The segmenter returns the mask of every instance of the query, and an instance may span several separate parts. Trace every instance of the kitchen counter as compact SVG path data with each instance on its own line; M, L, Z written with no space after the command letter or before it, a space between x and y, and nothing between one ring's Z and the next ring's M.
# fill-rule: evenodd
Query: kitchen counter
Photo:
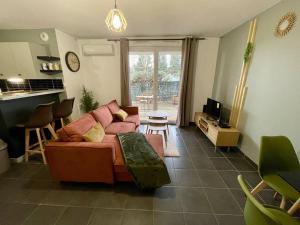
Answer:
M0 95L0 101L5 101L12 100L16 99L25 98L31 97L44 95L55 94L61 93L65 91L64 89L48 89L48 90L30 91L20 91L4 92L1 94Z
M0 139L3 139L8 145L8 149L9 157L17 159L24 154L25 133L24 128L20 128L15 125L27 122L35 108L40 104L44 104L52 102L60 102L60 98L62 94L64 94L65 89L47 89L49 90L31 91L15 91L2 93L0 96ZM34 143L34 138L30 143ZM33 138L35 135L32 135Z

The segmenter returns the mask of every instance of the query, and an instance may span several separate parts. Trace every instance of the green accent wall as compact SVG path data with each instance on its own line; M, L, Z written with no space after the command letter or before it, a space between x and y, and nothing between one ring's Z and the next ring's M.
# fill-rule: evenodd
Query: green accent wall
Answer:
M247 83L248 91L243 112L242 114L240 128L242 132L240 147L243 152L256 163L258 162L259 153L260 137L264 135L284 135L290 138L299 156L300 156L300 2L297 0L284 0L275 6L257 16L258 20L258 26L254 50L254 54L249 71ZM243 56L246 46L247 37L249 29L249 22L248 22L226 34L221 38L213 92L213 97L224 103L225 107L231 108L235 87L238 83L242 66ZM290 11L296 12L298 19L294 28L286 37L278 38L274 36L274 30L280 18Z

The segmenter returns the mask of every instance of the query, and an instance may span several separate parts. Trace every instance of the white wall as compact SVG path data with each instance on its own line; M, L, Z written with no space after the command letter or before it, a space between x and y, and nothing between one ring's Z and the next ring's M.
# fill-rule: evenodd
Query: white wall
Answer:
M197 57L197 61L195 69L195 74L193 92L193 105L191 115L191 121L193 121L194 113L199 111L202 112L203 105L206 104L207 98L212 96L213 87L214 83L215 72L218 54L219 42L219 38L208 38L205 40L199 41L198 48Z
M60 31L57 31L58 46L60 51L61 58L64 58L66 51L74 51L80 54L81 66L80 71L76 73L72 73L66 66L63 60L64 81L67 91L68 97L75 96L77 100L75 107L78 112L73 114L76 119L80 114L78 106L78 101L81 95L81 89L82 85L85 85L87 89L93 91L95 97L100 105L104 104L113 99L117 99L120 103L121 96L120 89L120 59L119 42L109 42L104 39L79 39L77 40L73 37ZM193 92L191 118L193 122L194 112L198 111L202 111L203 104L205 104L207 97L211 97L212 94L219 43L219 38L208 38L205 40L199 41L197 61L195 68L195 74ZM82 46L85 44L106 44L108 43L114 45L115 54L112 56L84 56L82 53Z
M76 73L72 72L68 69L66 64L65 61L65 56L66 52L71 51L76 52L74 53L79 54L79 51L77 41L75 38L61 31L55 29L60 58L63 60L61 60L61 64L63 72L63 78L67 96L68 98L75 97L75 101L72 115L72 119L76 119L76 118L80 117L81 113L79 107L79 101L80 103L82 85L84 84L84 76L86 76L86 73L81 69L77 72Z
M121 99L120 82L120 59L119 42L109 42L103 39L79 39L78 42L79 50L80 48L81 69L84 73L84 83L86 87L93 92L95 97L100 105L108 102L111 100L116 99L119 103ZM115 53L113 56L84 56L82 53L82 44L113 44Z

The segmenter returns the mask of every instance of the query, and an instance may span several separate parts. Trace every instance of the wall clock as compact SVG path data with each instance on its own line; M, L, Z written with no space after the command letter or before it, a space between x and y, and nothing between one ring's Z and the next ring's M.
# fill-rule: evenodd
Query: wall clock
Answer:
M295 24L297 18L295 13L293 12L289 12L280 19L275 29L275 36L278 37L283 37L287 35L293 28Z
M69 70L73 72L75 72L79 71L80 67L80 62L79 58L76 54L76 53L70 51L66 53L65 58L66 64Z

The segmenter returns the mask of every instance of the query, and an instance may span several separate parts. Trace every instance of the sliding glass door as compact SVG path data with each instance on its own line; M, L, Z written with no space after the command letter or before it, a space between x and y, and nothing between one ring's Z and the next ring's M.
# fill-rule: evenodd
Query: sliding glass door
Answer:
M167 113L170 122L175 122L177 117L178 104L179 98L179 88L181 69L181 53L180 49L176 48L169 49L165 48L148 48L144 50L134 51L130 51L130 85L131 97L133 105L139 106L140 114L142 120L146 120L149 112L154 111L162 111Z

